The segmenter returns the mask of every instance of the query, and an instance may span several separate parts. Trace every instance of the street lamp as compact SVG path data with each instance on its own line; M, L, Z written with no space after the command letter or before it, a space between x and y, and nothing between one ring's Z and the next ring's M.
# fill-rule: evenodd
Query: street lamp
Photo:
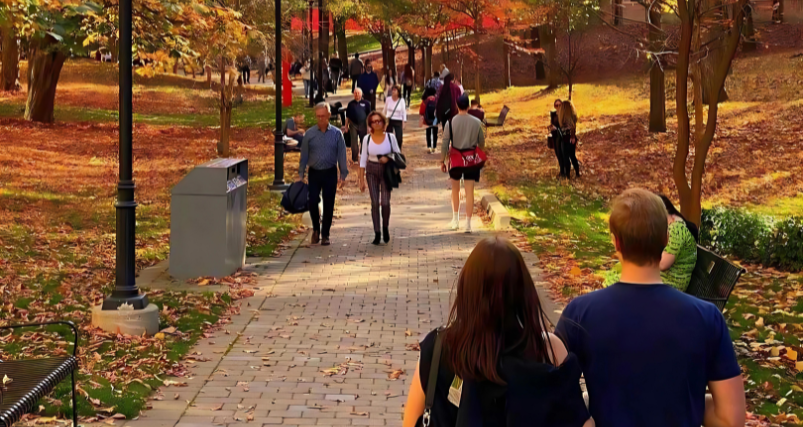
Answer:
M150 304L146 295L141 293L136 285L135 270L135 250L136 204L134 196L136 186L133 179L132 130L133 113L132 98L132 0L120 0L119 5L120 36L119 45L119 175L117 200L115 204L116 212L116 274L115 287L111 295L104 300L101 306L93 309L93 324L107 331L139 335L143 333L152 334L158 332L159 323L158 306Z
M276 96L275 97L275 114L276 126L274 134L274 160L275 178L270 190L279 191L284 191L287 187L284 180L284 143L283 139L284 135L282 127L282 83L283 78L282 69L282 31L281 0L275 0L275 41L276 63L274 79Z
M314 98L312 95L313 91L312 88L315 80L314 77L317 73L313 69L314 48L313 37L313 18L314 0L308 0L309 8L309 52L310 66L308 70L310 73L310 89L308 94L309 96L309 106L310 108L314 106Z

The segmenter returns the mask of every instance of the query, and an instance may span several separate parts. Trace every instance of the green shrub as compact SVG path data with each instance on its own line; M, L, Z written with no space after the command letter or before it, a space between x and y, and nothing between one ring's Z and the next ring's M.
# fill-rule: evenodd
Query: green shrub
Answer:
M722 255L732 255L749 262L760 263L766 266L796 271L803 269L803 217L793 217L781 220L777 220L769 216L748 212L744 210L719 207L703 211L700 244Z

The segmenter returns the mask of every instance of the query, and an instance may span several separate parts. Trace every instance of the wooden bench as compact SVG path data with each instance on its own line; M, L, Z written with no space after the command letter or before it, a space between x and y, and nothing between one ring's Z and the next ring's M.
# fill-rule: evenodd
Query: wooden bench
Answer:
M49 322L2 326L0 329L14 329L59 324L68 326L73 330L74 336L73 351L71 356L20 360L0 360L0 382L5 375L13 380L4 387L0 384L0 427L10 427L24 415L36 411L39 400L51 392L63 380L69 375L72 383L72 412L73 426L78 427L77 418L75 371L78 367L77 351L78 337L78 329L71 321L55 321Z
M502 127L506 120L506 118L510 110L507 106L504 106L496 120L487 120L486 127Z
M730 295L741 275L745 273L745 269L734 264L714 253L698 245L697 250L697 260L686 293L715 304L722 312Z

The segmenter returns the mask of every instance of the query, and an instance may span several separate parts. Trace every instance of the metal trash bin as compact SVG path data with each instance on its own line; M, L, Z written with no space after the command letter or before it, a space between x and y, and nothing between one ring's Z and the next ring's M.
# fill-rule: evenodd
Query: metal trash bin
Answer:
M231 275L245 264L247 203L248 165L247 159L216 159L196 167L172 189L171 206L171 224L169 274L179 280L204 276L222 277Z

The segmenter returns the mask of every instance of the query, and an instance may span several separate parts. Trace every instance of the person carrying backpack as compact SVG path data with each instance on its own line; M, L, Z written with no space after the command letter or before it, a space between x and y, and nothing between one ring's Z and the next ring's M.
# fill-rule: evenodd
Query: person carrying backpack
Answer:
M420 344L420 357L409 391L402 426L457 427L498 426L590 427L595 424L586 407L579 383L581 367L577 357L569 353L559 338L548 332L548 322L528 268L519 250L509 241L501 237L490 237L478 243L468 258L455 286L456 295L447 325L430 332Z
M421 118L421 127L425 127L427 146L429 153L432 154L436 152L437 146L438 132L436 114L437 103L435 95L436 91L431 88L427 88L424 93L424 100L421 104L419 110L419 115Z

